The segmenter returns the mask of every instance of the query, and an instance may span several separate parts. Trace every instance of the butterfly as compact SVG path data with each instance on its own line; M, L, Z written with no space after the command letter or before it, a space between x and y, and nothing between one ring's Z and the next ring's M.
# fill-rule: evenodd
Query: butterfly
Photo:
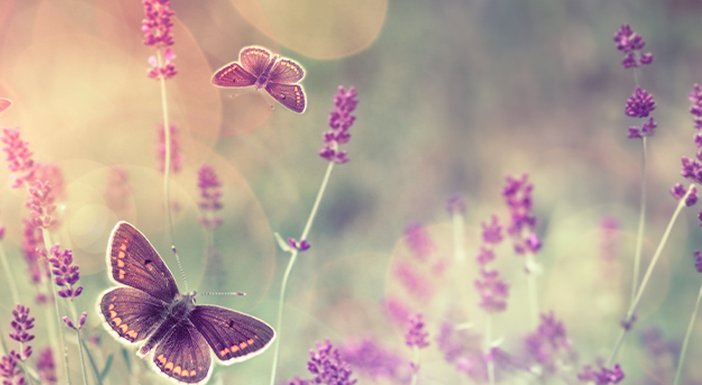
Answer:
M11 100L6 98L0 97L0 112L1 112L7 109L12 105L12 101Z
M195 292L181 294L170 271L156 250L142 233L129 223L121 221L113 229L107 245L107 264L113 280L122 285L109 289L101 295L98 305L108 331L114 332L118 341L141 345L137 354L143 358L153 352L151 360L158 371L179 382L195 384L207 381L212 369L212 352L224 366L245 360L261 353L269 346L275 337L275 330L266 323L249 315L218 306L195 304Z
M221 87L242 87L255 86L257 90L263 88L277 101L287 108L297 113L303 113L306 108L306 97L302 85L298 83L304 78L305 72L300 64L290 59L273 55L268 49L258 46L249 46L241 49L239 56L239 62L232 62L222 67L215 72L212 78L212 84Z

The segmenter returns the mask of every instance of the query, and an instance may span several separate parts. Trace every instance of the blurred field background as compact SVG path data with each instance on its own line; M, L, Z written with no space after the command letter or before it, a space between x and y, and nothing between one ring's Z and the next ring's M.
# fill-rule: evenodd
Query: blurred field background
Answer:
M352 162L336 168L309 240L313 248L300 256L289 285L281 350L280 381L304 374L308 350L325 337L340 345L367 337L410 359L401 329L383 312L382 301L402 294L392 266L409 255L402 233L413 222L425 225L437 246L436 260L451 260L451 222L444 203L453 192L465 194L467 205L466 245L469 258L465 265L448 269L448 278L430 280L434 293L430 300L403 298L413 310L425 313L432 340L445 313L458 310L479 328L483 318L473 286L480 220L507 213L500 192L506 176L528 173L535 186L534 201L544 246L537 258L544 268L538 285L542 311L553 310L564 322L583 363L608 354L627 306L638 207L640 143L626 139L625 101L635 85L631 73L623 69L611 38L621 23L631 23L657 59L642 71L640 82L656 96L658 132L649 142L649 199L644 261L648 261L676 204L667 191L679 178L679 156L692 154L692 124L687 97L693 83L702 80L701 2L690 0L643 1L507 0L386 1L172 0L177 76L167 82L172 118L179 131L184 168L173 177L177 243L192 289L248 292L244 298L199 298L199 303L217 303L248 312L273 324L280 281L288 256L277 248L272 233L299 237L327 164L317 156L337 85L356 85L360 101L348 151ZM132 222L152 240L180 281L165 235L160 172L157 168L157 129L161 116L158 82L146 77L147 58L153 51L142 44L140 1L86 0L1 0L0 5L0 95L13 99L14 106L0 116L2 127L19 127L38 161L58 165L64 174L66 193L61 207L59 240L75 251L85 289L77 308L89 310L89 333L102 336L100 348L104 356L122 347L103 331L95 306L97 295L108 287L104 251L110 230L120 218ZM645 297L636 327L620 356L630 384L650 381L649 360L638 339L641 331L657 326L668 340L681 341L700 279L692 267L691 251L702 246L701 230L689 209L675 229ZM300 117L279 107L271 111L262 93L215 89L209 82L214 70L235 59L241 46L260 44L304 64L308 111ZM210 163L223 181L223 224L215 233L215 243L223 258L223 268L208 273L198 209L197 168ZM495 317L495 332L509 349L528 332L526 286L521 261L507 245L499 252L498 264L512 285L508 311ZM24 191L13 190L7 182L0 191L0 220L7 230L4 245L29 306L34 306L21 252ZM255 359L218 370L224 383L267 384L272 350ZM105 197L110 170L116 165L127 171L131 188L126 208L110 210ZM423 355L424 384L451 384L456 376L433 345ZM601 221L610 215L619 222L614 260L603 256ZM702 331L698 327L691 346L688 376L702 380L702 369L692 362L702 354ZM2 325L12 308L5 286L0 285ZM125 363L116 358L112 373L117 376ZM143 383L156 381L156 375L144 374ZM3 166L0 177L9 181Z

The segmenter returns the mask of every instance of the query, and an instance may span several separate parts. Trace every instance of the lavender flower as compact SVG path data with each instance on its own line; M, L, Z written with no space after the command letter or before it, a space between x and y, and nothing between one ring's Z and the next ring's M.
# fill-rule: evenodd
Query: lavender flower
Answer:
M628 69L650 64L653 62L653 55L649 52L643 53L641 52L645 46L645 42L643 38L632 29L629 24L623 24L615 34L613 39L617 49L623 53L624 55L622 62L623 67Z
M452 215L457 214L461 214L465 213L466 207L465 199L463 195L458 193L454 193L447 199L446 206L448 213Z
M348 143L351 137L349 130L355 121L356 117L352 114L357 106L358 102L356 89L352 86L347 89L340 85L334 98L335 109L329 115L328 121L329 129L323 135L324 146L319 153L320 156L328 161L340 164L348 162L349 158L346 151L340 149L341 145Z
M26 343L32 341L35 336L29 332L34 328L34 323L35 319L29 315L29 308L19 304L12 310L12 315L13 317L10 324L12 330L9 334L10 338L20 343L20 349L19 356L21 360L25 360L32 355L32 346L25 346Z
M77 322L74 322L70 317L66 316L65 315L62 319L66 326L72 329L77 331L81 329L84 325L86 321L87 317L87 313L86 312L82 312Z
M75 286L80 277L79 266L73 263L73 255L72 250L68 249L61 250L59 245L54 245L50 251L50 256L48 260L52 267L52 272L56 285L61 288L57 293L60 297L72 300L80 295L84 289L80 286Z
M198 186L200 190L200 200L199 205L202 214L200 222L205 229L212 230L218 227L222 224L222 219L217 216L217 212L221 210L223 206L221 202L222 194L221 183L213 167L206 165L202 165L198 171Z
M109 169L104 193L104 197L108 207L112 210L119 213L127 209L128 205L127 200L131 193L131 188L129 184L129 177L127 171L123 168L118 166L114 166Z
M310 357L307 366L308 370L314 377L310 382L314 384L339 385L353 385L358 381L352 378L353 373L348 363L344 362L338 349L334 348L328 340L321 344L317 343L317 351L310 350Z
M3 378L3 385L24 385L27 383L23 373L19 364L21 360L19 354L12 349L7 355L0 357L0 377Z
M509 285L502 278L498 270L488 270L483 267L480 271L480 276L475 280L474 285L477 290L480 297L479 306L489 313L494 313L504 311L507 306L507 299L509 295Z
M679 200L683 198L687 192L686 188L680 183L676 183L670 190L671 195L677 200ZM691 189L690 193L687 197L684 204L688 207L694 206L698 200L697 189L695 185Z
M174 173L178 173L182 166L182 158L179 143L179 132L176 126L171 124L170 127L170 135L171 149L170 154L171 156L170 171ZM158 130L158 141L157 152L159 164L159 169L161 173L165 173L165 161L166 153L165 132L164 127L161 123Z
M433 253L437 249L425 227L418 223L414 223L406 227L405 232L405 237L404 239L408 247L417 260L422 261L426 261Z
M363 374L375 380L385 379L392 380L397 380L401 382L407 377L407 373L403 373L402 369L405 363L404 359L376 343L374 339L364 339L360 341L349 343L341 347L340 350L342 359L350 365L354 370Z
M55 224L55 216L54 216L56 208L55 201L55 196L52 192L52 188L49 182L44 180L36 179L31 182L29 189L29 200L26 205L30 210L31 218L35 225L47 229L51 227Z
M650 113L655 110L656 104L652 94L643 88L637 86L631 96L627 100L625 107L625 112L627 116L637 118L649 117Z
M493 214L491 218L490 222L481 222L482 232L482 239L485 244L494 245L499 244L503 240L502 231L502 227L497 216Z
M165 48L164 57L164 63L159 63L158 57L154 56L149 58L149 63L151 67L148 73L149 77L156 78L162 77L166 79L173 77L177 72L172 62L175 58L175 55L170 47L175 43L172 34L173 23L171 19L175 14L170 5L170 0L143 0L145 17L142 21L142 31L144 34L144 44L148 46L152 46L160 50Z
M695 267L698 273L702 273L702 251L700 250L695 250L693 253Z
M405 341L406 345L410 347L423 348L429 346L428 338L429 334L425 329L425 325L422 313L417 313L409 318L407 328L405 335Z
M307 251L311 247L310 243L306 240L303 240L299 241L292 237L289 237L287 241L288 246L289 246L298 251L301 252Z
M4 128L2 135L2 141L4 145L3 149L6 154L6 158L13 182L12 187L15 188L21 187L31 180L32 180L36 165L33 159L27 142L22 140L18 129L8 128Z
M543 368L546 372L551 374L556 373L559 368L563 363L572 360L574 352L573 353L572 344L561 321L555 318L553 313L541 314L541 322L535 331L526 337L525 342L527 354L531 361Z
M48 266L42 254L46 252L43 247L43 238L41 228L35 224L33 220L29 219L24 219L22 248L28 268L30 279L33 284L38 285L42 282L42 277L47 276L41 272L48 273Z
M515 252L520 255L528 253L537 253L541 246L541 242L535 232L537 222L533 210L533 205L532 194L534 186L528 179L528 174L524 174L519 178L508 176L502 191L503 196L510 212L510 223L507 228L507 232L512 238Z
M49 346L40 351L38 355L37 366L37 370L42 384L53 384L57 383L56 368L52 350Z
M578 375L578 380L585 382L593 382L597 385L605 385L616 384L620 382L624 379L624 373L619 364L615 364L613 368L611 369L602 366L599 371L594 369L589 365L585 366Z

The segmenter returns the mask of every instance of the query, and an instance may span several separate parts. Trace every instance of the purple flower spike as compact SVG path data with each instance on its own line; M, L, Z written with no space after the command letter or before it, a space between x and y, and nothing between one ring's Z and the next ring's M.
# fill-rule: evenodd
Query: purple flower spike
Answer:
M349 343L340 348L342 358L353 367L355 371L362 373L376 380L385 379L392 380L396 380L401 384L403 373L402 369L405 364L405 360L401 357L379 345L372 339L365 339L360 341Z
M309 372L313 374L314 378L306 383L333 385L353 385L358 381L352 378L352 371L347 363L342 360L340 352L327 340L322 344L317 343L317 351L310 351L310 357L307 366Z
M329 129L323 135L324 146L319 153L321 157L331 162L342 164L349 161L347 153L340 149L341 145L348 143L351 137L349 130L355 121L356 117L352 114L357 106L358 102L356 89L352 86L347 89L340 85L334 98L335 109L329 115L328 121Z
M556 373L560 365L567 363L573 356L572 344L561 321L555 318L553 313L541 314L541 322L536 330L526 338L525 343L529 357L532 360L550 373Z
M425 227L417 222L406 227L405 232L405 241L408 247L416 259L423 262L428 260L431 255L435 252L436 247L433 241Z
M593 382L597 385L605 385L616 384L620 382L624 379L624 374L619 364L615 364L613 368L611 369L603 367L598 371L594 369L589 365L585 366L578 375L578 380L585 382Z
M12 312L13 319L11 321L11 325L12 331L9 335L11 339L21 343L25 343L33 340L35 336L29 332L34 326L35 319L29 316L29 308L22 305L16 305Z
M694 128L698 130L702 130L702 88L699 84L695 83L692 90L689 95L689 99L692 103L689 112L693 115L694 123Z
M507 306L507 299L509 295L509 285L502 278L498 270L489 270L482 268L480 272L480 276L475 280L474 284L480 297L480 301L479 305L488 313L497 313L505 310Z
M643 38L632 29L630 25L626 24L621 26L615 34L613 39L617 49L623 53L624 57L622 60L622 64L624 68L634 68L645 65L650 65L653 61L653 54L649 52L645 53L641 52L645 46L645 42Z
M152 78L163 78L168 79L174 76L177 72L173 63L175 55L170 47L175 43L172 34L173 23L171 19L175 13L171 8L171 4L170 0L143 0L145 17L142 21L142 31L144 34L144 44L148 46L152 46L159 50L164 49L163 63L158 63L156 56L149 57L150 68L147 75Z
M454 193L447 199L446 208L449 214L453 215L456 214L464 214L466 209L466 205L464 196L458 193Z
M422 314L420 313L414 315L409 318L408 323L407 330L405 336L406 345L410 347L424 348L429 346L428 338L429 334L425 329L425 325Z
M306 250L310 249L311 245L308 241L304 240L298 241L294 238L290 237L287 241L288 245L293 248L301 252L308 251Z
M78 321L76 325L70 317L66 316L62 317L63 321L66 325L68 327L77 331L81 329L84 325L87 318L87 313L83 312L80 316Z
M3 149L6 154L6 159L13 183L11 187L15 188L22 187L26 183L32 179L36 168L36 164L33 159L31 151L29 149L28 142L24 141L20 136L20 130L11 128L5 128L2 133L2 137Z
M40 351L38 355L37 366L37 370L42 384L53 384L57 383L56 369L52 351L50 347L46 347Z
M3 378L3 385L24 385L27 383L20 366L21 358L17 352L12 349L8 354L0 358L0 378Z
M485 244L495 245L499 243L503 240L502 231L502 227L497 216L493 214L491 218L490 222L481 222L482 232L482 239Z
M222 224L222 218L218 217L217 212L224 208L221 202L222 194L221 183L213 167L206 165L202 165L198 171L198 186L200 190L200 197L199 206L201 210L201 217L200 222L205 229L212 230L218 227Z
M80 295L84 289L80 286L75 286L80 277L79 269L78 265L73 264L73 254L71 249L60 250L59 245L54 245L50 251L50 256L48 260L52 267L52 272L56 285L62 288L57 292L60 297L72 300Z
M656 104L652 94L642 88L637 86L632 95L628 99L625 106L625 112L627 116L638 118L648 117L651 112L655 110Z
M693 254L694 257L695 267L698 273L702 273L702 251L700 250L695 250Z

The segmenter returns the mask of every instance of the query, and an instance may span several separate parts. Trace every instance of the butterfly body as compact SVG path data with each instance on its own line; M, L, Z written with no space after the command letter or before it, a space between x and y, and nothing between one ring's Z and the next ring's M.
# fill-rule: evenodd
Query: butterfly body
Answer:
M299 83L304 78L305 72L301 65L291 59L275 55L265 48L257 46L243 47L239 55L239 61L230 63L217 70L212 78L212 84L221 87L246 87L253 86L257 89L265 89L267 93L285 107L297 113L303 113L306 108L306 98L303 87Z
M196 292L180 294L170 271L148 240L135 228L126 222L120 222L115 227L108 243L107 257L113 280L122 285L104 292L98 304L99 310L105 320L105 326L119 341L132 344L141 343L138 355L145 356L153 352L152 362L161 373L179 382L196 384L205 382L211 374L213 352L222 364L227 365L250 358L264 351L275 337L275 331L266 323L254 317L227 308L209 305L195 305Z

